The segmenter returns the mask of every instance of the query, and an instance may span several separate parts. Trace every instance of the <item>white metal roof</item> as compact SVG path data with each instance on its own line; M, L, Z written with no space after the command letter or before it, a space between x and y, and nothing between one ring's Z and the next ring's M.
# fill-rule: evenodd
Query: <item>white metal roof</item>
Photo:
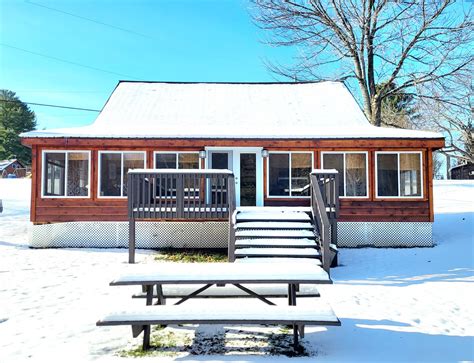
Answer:
M11 159L7 160L0 160L0 171L3 170L12 164L18 161L16 160L18 159Z
M132 82L122 81L118 85L93 124L83 127L34 131L22 134L23 137L68 137L91 138L215 138L231 139L238 138L269 139L356 138L441 138L441 134L429 132L381 128L370 125L356 101L343 83L335 82L301 83L186 83Z

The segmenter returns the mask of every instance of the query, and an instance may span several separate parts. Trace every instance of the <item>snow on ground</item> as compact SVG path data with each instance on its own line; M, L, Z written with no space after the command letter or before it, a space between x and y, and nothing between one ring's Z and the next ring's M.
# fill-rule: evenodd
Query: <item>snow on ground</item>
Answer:
M437 245L433 248L395 249L341 249L340 254L340 267L332 270L334 285L320 286L322 298L329 302L342 322L342 327L308 328L304 344L314 356L310 357L291 358L297 361L426 361L453 361L474 360L474 286L473 247L474 183L466 181L435 181L435 206L436 216L434 234ZM120 358L115 353L131 345L131 329L126 327L97 328L94 323L104 312L126 303L143 305L143 301L131 301L130 296L136 289L127 287L111 287L107 284L118 274L133 268L127 264L127 251L118 249L29 249L27 245L27 231L29 224L29 180L0 180L0 197L3 201L4 211L0 216L0 362L35 361L130 361L131 358ZM262 361L271 362L288 360L286 356L260 356L251 351L247 354L205 355L198 356L183 354L173 357L139 358L139 361ZM238 309L245 309L261 302L248 299L234 303ZM140 263L150 263L150 251L139 251L137 256ZM297 304L311 304L311 299L305 299ZM200 304L200 299L191 303Z

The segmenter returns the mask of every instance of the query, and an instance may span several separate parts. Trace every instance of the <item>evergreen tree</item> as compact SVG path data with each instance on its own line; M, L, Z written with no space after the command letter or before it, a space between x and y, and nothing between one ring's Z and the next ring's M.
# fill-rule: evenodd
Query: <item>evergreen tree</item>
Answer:
M15 92L8 90L0 90L0 159L4 159L17 158L22 162L27 164L31 163L31 153L30 149L22 145L20 139L19 134L36 129L36 117L34 112L16 96Z
M414 96L405 92L404 90L397 90L397 85L393 82L389 84L387 83L376 84L376 89L386 89L390 90L391 94L382 100L381 107L381 126L400 128L412 128L413 124L412 121L418 117L413 106Z

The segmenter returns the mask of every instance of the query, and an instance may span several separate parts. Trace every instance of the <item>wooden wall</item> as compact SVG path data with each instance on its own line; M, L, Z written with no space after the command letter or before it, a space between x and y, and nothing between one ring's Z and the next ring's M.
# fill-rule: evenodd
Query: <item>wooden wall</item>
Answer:
M314 168L321 168L320 151L369 151L369 197L364 199L341 198L341 212L340 221L401 221L420 222L433 221L432 178L432 150L441 147L445 142L441 140L400 140L396 142L392 140L311 140L298 141L264 140L248 140L243 142L235 140L192 140L105 140L75 139L27 139L22 142L32 147L32 196L31 221L35 223L44 223L74 221L127 221L127 205L126 198L97 198L98 162L98 150L115 150L146 151L147 168L153 168L153 151L169 150L198 151L207 146L258 146L273 150L314 151ZM43 150L91 150L91 198L41 198L41 170ZM415 199L396 199L384 200L375 198L374 151L423 151L424 197ZM310 204L308 199L276 199L266 197L266 179L264 183L265 205L290 205L297 206ZM264 159L264 179L266 176L266 159Z

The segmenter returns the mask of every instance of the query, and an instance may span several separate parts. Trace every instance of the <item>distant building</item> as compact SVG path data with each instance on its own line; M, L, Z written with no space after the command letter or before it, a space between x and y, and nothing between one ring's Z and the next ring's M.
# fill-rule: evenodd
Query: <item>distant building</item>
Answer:
M21 178L26 176L26 168L19 160L15 159L12 159L8 160L1 160L0 163L0 175L2 178L6 178L10 175L13 175L18 178Z
M474 179L474 164L472 163L467 163L465 164L459 165L454 167L450 169L450 173L451 179Z

